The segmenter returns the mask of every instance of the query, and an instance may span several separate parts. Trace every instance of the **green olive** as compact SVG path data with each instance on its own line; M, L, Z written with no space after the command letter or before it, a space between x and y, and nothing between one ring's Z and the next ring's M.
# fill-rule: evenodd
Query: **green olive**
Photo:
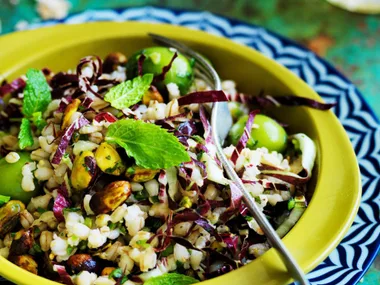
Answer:
M0 159L0 172L2 177L1 180L0 195L10 196L12 199L19 200L25 203L28 203L32 197L36 196L39 192L39 184L35 183L36 187L34 191L27 192L22 189L21 184L23 176L22 173L22 169L25 164L32 161L29 153L23 152L19 152L20 159L14 163L8 163L4 158Z
M251 136L247 144L247 148L254 149L262 147L266 147L270 151L284 152L287 144L287 134L283 127L270 117L263 115L259 114L254 117L254 124L258 126L258 128L252 128ZM232 127L229 133L228 139L231 144L236 145L244 131L245 126L248 119L248 114L240 118Z
M162 73L162 69L169 64L175 53L174 49L163 47L151 47L138 51L129 58L126 66L127 70L127 78L130 79L138 75L138 60L141 54L144 54L145 58L142 70L143 74L148 73L152 73L156 76ZM179 88L181 95L186 95L194 79L194 75L191 63L185 56L177 52L178 56L174 61L169 71L166 73L165 78L162 82L155 83L156 87L163 93L166 89L165 85L171 83L175 83Z

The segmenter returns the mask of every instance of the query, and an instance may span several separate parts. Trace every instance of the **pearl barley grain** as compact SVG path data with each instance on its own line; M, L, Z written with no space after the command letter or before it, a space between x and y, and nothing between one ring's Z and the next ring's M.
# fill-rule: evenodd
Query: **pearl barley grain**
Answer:
M11 163L16 163L20 158L19 154L16 152L11 152L7 154L5 158L6 162L10 163L13 164Z

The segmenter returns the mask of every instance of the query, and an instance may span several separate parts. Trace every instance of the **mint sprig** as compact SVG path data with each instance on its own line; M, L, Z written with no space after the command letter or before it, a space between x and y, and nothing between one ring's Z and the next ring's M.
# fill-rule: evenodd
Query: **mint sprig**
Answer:
M33 145L34 144L33 135L30 122L28 119L24 118L23 117L20 127L20 131L18 135L20 149L24 149L25 148Z
M51 101L52 100L51 95L50 89L45 77L41 71L36 69L31 68L27 71L26 75L27 79L26 85L24 91L23 107L22 111L25 117L32 117L33 113L40 112L44 112Z
M46 121L43 119L42 114L46 109L48 105L52 100L51 95L50 89L45 77L41 71L36 69L29 69L26 74L27 79L26 84L24 91L24 95L22 112L26 118L23 118L20 127L20 131L18 136L19 140L19 145L22 150L27 147L33 145L33 135L31 125L31 121L41 131L46 124Z
M198 280L192 277L181 274L175 273L166 273L166 274L156 277L151 278L144 282L144 285L188 285L200 282Z
M131 80L128 80L117 85L111 88L105 95L104 100L110 103L112 107L118 109L122 109L127 108L139 102L145 93L149 88L152 82L153 78L153 74L148 73L141 76L135 78Z
M169 133L164 129L156 125L137 120L129 119L122 119L110 125L105 138L107 142L115 143L124 148L129 156L133 157L136 161L137 165L147 169L163 169L178 165L184 162L190 161L190 158L184 147L173 134Z

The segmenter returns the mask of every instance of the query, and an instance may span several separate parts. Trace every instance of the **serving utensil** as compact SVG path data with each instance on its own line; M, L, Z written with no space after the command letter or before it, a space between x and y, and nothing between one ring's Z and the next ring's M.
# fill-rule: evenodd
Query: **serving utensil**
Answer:
M250 212L268 239L272 247L276 249L289 272L297 284L305 285L309 283L300 267L296 261L277 234L263 213L261 212L253 198L245 188L244 184L238 176L233 167L224 154L221 143L225 140L232 125L232 118L226 102L217 102L213 104L211 119L212 135L216 149L216 153L224 168L229 178L236 184L243 194L243 199ZM221 81L217 73L211 64L207 61L199 54L184 44L160 35L149 33L149 36L158 44L174 48L187 57L195 59L195 67L200 71L196 74L216 90L222 90Z

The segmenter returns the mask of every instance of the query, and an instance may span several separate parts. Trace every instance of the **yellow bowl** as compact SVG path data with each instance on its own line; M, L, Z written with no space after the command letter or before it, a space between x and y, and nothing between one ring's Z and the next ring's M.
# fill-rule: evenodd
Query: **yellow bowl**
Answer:
M209 58L214 64L222 78L236 80L239 90L257 95L262 88L271 95L293 94L319 100L321 99L310 87L290 71L256 51L223 38L217 37L203 32L170 25L125 22L123 23L92 23L77 25L62 25L30 31L20 32L0 37L0 76L11 80L26 72L29 67L40 68L47 67L56 72L74 68L81 57L92 54L104 57L110 52L119 51L129 54L138 49L154 45L146 33L151 32L161 34L184 42ZM283 240L304 271L309 272L325 259L342 239L352 223L358 209L361 194L360 175L355 155L347 135L335 115L330 111L322 111L301 107L295 108L289 107L274 110L276 117L290 125L292 132L304 132L317 142L319 152L312 187L315 191L308 208L300 220ZM291 279L275 250L272 249L249 264L228 274L204 282L205 285L228 284L290 284ZM46 285L59 284L25 271L1 257L0 262L0 274L18 284L35 284Z

